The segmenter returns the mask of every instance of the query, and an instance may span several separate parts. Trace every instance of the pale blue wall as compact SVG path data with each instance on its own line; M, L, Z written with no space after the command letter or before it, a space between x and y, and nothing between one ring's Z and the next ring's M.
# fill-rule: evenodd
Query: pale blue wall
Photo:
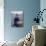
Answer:
M45 26L46 28L46 10L43 12L42 18L43 16L43 21L44 22L40 21L40 25ZM40 3L40 10L43 11L41 10L46 9L46 4L46 0L41 0Z
M5 40L12 41L17 41L21 38L25 36L31 29L32 25L36 23L33 22L34 17L36 17L35 11L36 12L39 8L40 10L40 0L5 0L4 3L5 1L4 5L5 5L4 9L5 7L4 12L4 18L5 22L4 20L5 24L4 22L5 30L5 35L4 33L5 37ZM10 12L13 10L19 10L18 11L20 10L24 11L24 27L23 28L19 28L13 27L15 28L11 27L11 16L12 16Z

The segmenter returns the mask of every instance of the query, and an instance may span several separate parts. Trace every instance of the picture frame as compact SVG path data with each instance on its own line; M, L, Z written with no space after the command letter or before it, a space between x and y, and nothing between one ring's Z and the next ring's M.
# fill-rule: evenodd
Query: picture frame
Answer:
M24 16L23 11L12 11L11 14L12 14L11 21L11 26L14 27L23 27L24 25Z

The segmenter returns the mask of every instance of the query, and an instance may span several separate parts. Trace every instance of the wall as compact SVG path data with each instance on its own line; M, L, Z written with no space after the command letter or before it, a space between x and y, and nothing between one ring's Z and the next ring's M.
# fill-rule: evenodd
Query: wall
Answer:
M5 26L4 31L5 35L4 33L5 39L5 40L10 41L17 41L21 38L24 37L31 29L33 24L34 26L35 22L33 22L34 17L38 16L34 13L37 12L38 12L40 8L40 0L4 0L5 4L4 2L4 28ZM21 11L21 10L24 11L24 27L20 28L19 28L13 27L15 28L11 27L11 18L12 14L11 16L11 11L14 11L12 10L18 11L16 10Z
M44 9L46 9L46 0L41 0L40 3L40 7L41 11ZM40 25L46 26L46 11L44 11L42 16L43 18L43 23L41 20Z

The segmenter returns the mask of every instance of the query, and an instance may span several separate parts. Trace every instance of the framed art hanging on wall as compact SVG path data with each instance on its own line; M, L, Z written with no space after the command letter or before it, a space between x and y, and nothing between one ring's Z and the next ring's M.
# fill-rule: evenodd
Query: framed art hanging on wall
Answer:
M11 23L12 27L23 27L24 25L24 16L23 11L12 11L11 14L12 12Z

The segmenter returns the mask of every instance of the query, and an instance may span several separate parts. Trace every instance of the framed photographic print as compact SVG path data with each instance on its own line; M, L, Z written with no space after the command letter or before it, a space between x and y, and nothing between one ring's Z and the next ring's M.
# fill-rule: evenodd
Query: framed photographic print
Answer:
M11 23L12 27L23 27L24 25L24 16L23 11L14 11L10 12L12 13L11 17L12 15L11 19Z

